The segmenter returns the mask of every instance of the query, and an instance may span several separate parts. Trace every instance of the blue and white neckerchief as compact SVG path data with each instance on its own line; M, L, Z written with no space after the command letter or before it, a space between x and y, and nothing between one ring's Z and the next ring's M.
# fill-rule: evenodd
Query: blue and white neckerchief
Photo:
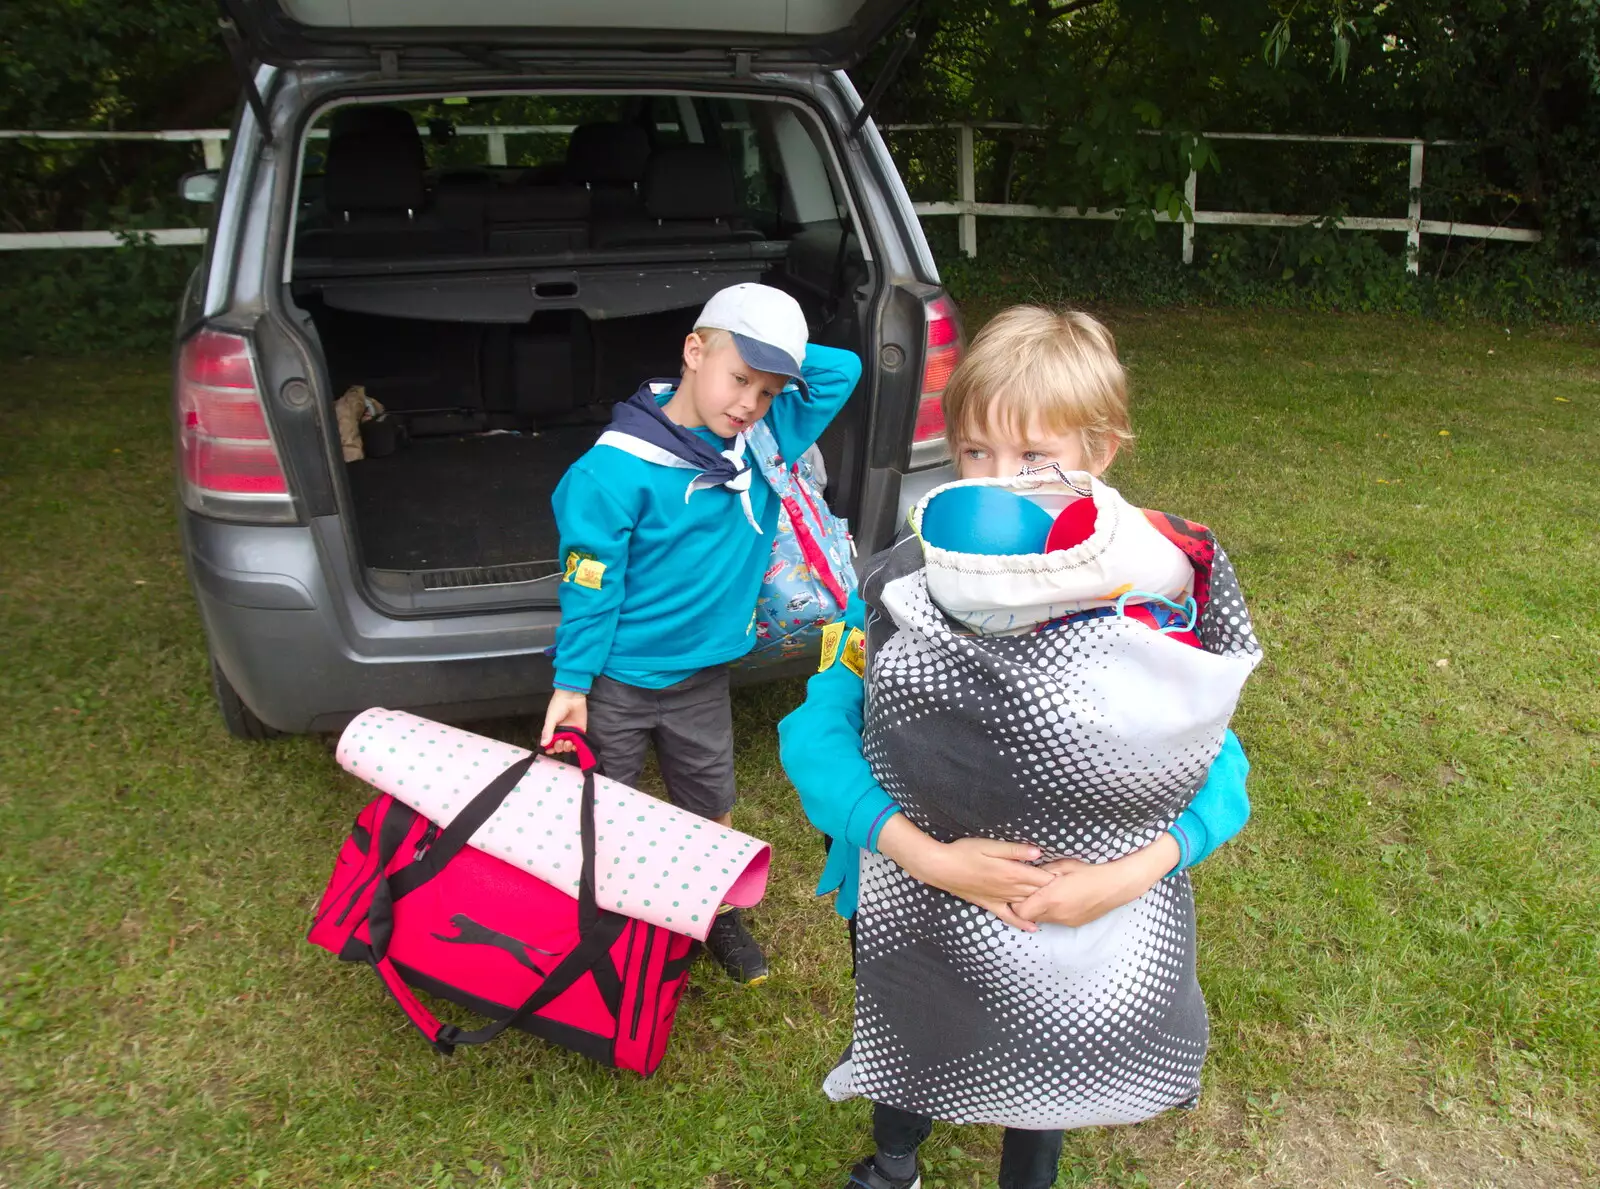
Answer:
M758 533L762 532L753 512L749 491L754 472L745 458L746 434L738 433L731 446L718 452L700 436L668 419L657 397L677 387L671 380L653 380L642 386L630 399L615 406L611 424L598 440L598 445L607 445L653 464L696 472L685 489L685 502L697 491L720 486L738 494L747 523Z

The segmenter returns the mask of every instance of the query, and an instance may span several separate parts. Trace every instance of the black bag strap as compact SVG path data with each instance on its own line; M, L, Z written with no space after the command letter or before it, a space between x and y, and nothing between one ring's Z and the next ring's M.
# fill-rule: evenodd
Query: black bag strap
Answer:
M515 762L491 781L460 811L419 860L390 877L392 899L398 900L435 877L461 850L469 840L493 815L531 767L535 757L530 755Z
M561 961L522 1004L508 1016L468 1033L450 1025L443 1025L433 1043L441 1053L449 1054L456 1045L485 1043L537 1012L604 961L630 921L625 915L599 910L596 897L596 869L595 774L597 762L582 731L567 727L556 734L555 739L565 738L574 745L575 757L584 776L580 801L580 829L582 860L578 899L579 944Z
M678 958L665 961L662 966L660 976L662 983L669 983L679 978L688 971L698 957L704 947L702 942L692 941L687 951Z
M607 912L597 926L584 932L578 945L557 965L528 998L509 1015L476 1030L465 1032L453 1025L446 1024L441 1027L433 1041L434 1046L442 1055L450 1055L456 1045L480 1044L492 1040L509 1028L516 1026L570 988L586 973L608 958L610 951L628 924L628 917Z
M577 761L583 773L583 781L580 802L580 837L582 860L579 889L579 922L580 934L585 934L598 925L602 915L597 903L595 795L595 775L597 761L582 732L569 730L557 734L556 739L563 734L570 735L574 744ZM625 920L617 914L603 914Z
M464 1031L451 1024L438 1025L428 1037L437 1051L448 1056L458 1044L483 1044L537 1012L602 963L629 923L628 916L599 909L596 897L595 757L582 731L565 727L554 736L572 743L583 778L580 811L582 863L578 894L579 942L514 1012L477 1030ZM531 755L515 762L494 779L456 816L422 858L377 885L368 913L371 965L398 998L400 981L386 955L392 935L394 902L428 882L443 869L499 807L524 776L536 757Z
M480 1044L493 1039L508 1028L520 1023L571 987L584 974L603 966L611 948L627 926L628 918L609 912L598 928L587 935L540 984L530 996L507 1016L475 1031L464 1032L456 1026L440 1022L417 998L391 959L386 956L379 957L367 946L363 956L416 1027L441 1055L451 1055L457 1044Z

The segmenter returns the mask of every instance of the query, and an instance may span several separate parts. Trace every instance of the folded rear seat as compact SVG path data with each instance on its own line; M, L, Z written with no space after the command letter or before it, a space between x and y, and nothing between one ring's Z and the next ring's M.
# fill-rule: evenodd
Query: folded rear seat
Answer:
M323 187L323 202L334 225L324 228L309 228L300 234L296 253L307 256L374 258L481 252L482 233L469 226L447 226L430 206L424 178L425 153L413 118L400 109L367 105L342 108L336 111L330 132Z
M538 182L520 181L516 184L493 187L488 196L486 219L489 252L496 254L543 254L588 247L591 194L584 186L573 184L542 184Z
M741 209L733 164L718 147L707 145L685 145L660 148L650 157L642 186L644 217L601 222L598 215L593 235L594 246L608 248L631 246L749 242L763 239L759 231L737 220Z
M439 175L433 183L431 210L443 227L468 233L481 245L484 234L489 197L497 185L488 170L480 168L456 168Z

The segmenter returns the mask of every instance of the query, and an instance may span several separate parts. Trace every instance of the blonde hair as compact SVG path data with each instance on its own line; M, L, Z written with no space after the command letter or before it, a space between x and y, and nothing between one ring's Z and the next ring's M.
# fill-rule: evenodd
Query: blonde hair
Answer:
M1111 332L1093 316L1074 310L1058 311L1027 305L1005 309L985 325L949 379L941 400L948 435L954 444L990 429L1020 436L1035 426L1052 433L1079 433L1087 458L1100 461L1118 446L1133 440L1128 410L1128 385Z
M696 327L694 333L701 339L704 351L710 353L733 343L733 337L730 331L715 327Z
M732 333L722 328L708 327L696 327L693 332L701 340L703 353L709 354L723 347L734 344ZM679 376L683 376L686 371L686 365L680 357Z

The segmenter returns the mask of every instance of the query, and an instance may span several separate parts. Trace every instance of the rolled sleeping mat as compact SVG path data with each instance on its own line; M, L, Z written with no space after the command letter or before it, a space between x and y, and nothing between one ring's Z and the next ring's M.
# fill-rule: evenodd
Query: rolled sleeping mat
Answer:
M671 804L595 774L596 895L599 906L704 941L720 906L750 907L762 900L770 870L770 846L761 840L694 815ZM485 785L529 752L524 749L401 711L374 708L361 713L341 734L335 757L346 770L445 828ZM468 841L471 846L526 871L577 898L582 860L579 808L583 779L577 766L540 755L498 809Z

